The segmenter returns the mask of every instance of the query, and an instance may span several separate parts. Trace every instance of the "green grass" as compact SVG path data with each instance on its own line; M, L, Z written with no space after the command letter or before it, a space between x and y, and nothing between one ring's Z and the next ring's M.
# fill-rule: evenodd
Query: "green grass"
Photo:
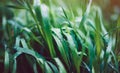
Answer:
M79 2L83 4L79 5L79 4L74 7L70 6L72 5L72 1L69 3L65 3L68 1L51 0L47 1L41 0L34 0L33 6L31 2L28 0L22 0L17 3L22 3L22 5L16 3L18 2L6 2L4 5L1 1L1 3L0 7L3 12L1 13L0 20L1 18L0 27L0 35L1 33L0 40L0 73L119 73L119 66L120 68L119 62L120 64L119 47L120 42L119 39L119 33L120 19L119 17L118 22L115 28L107 30L106 29L104 21L105 21L102 15L102 12L99 6L94 6L96 5L92 4L92 0L78 1ZM5 12L7 8L13 15L14 16L8 15ZM37 3L34 2L38 1ZM73 4L74 6L74 1Z

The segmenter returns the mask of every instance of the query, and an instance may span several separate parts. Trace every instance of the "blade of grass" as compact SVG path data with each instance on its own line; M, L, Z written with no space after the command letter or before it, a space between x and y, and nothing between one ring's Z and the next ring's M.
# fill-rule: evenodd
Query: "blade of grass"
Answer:
M24 31L29 35L30 35L31 39L32 38L41 45L44 46L42 42L40 41L39 40L32 32L31 30L27 28L23 28Z
M53 73L59 73L59 72L56 66L52 63L48 61L47 62L53 71Z
M54 58L54 59L57 64L59 71L59 73L67 73L67 72L64 66L60 60L59 58Z
M13 65L11 73L12 71L12 73L16 73L17 69L17 63L16 58L22 54L22 52L16 52L13 56L13 63L14 61Z
M56 20L55 13L53 11L53 5L54 5L52 0L49 0L49 4L50 14L52 24L54 27L58 27L56 24Z
M78 68L80 68L79 57L77 53L77 49L72 36L70 34L68 29L67 31L69 32L63 32L63 33L66 37L68 42L71 54L70 55L72 59L73 63L73 64L75 67L77 73L80 73L80 69ZM70 41L70 42L69 43L69 41Z
M47 63L46 61L45 64L45 73L53 73L52 69L50 67Z
M9 52L8 54L7 50L5 50L5 54L4 65L4 73L8 73L9 71L9 60L10 62L9 57Z
M97 12L95 21L96 25L96 30L95 34L96 38L95 36L96 48L97 56L100 57L100 54L103 47L103 42L101 38L101 30L102 30L101 26L101 22L99 18L99 14Z
M49 19L49 12L48 8L44 5L41 5L41 10L40 8L36 8L35 12L36 10L36 15L39 17L37 17L40 23L41 22L42 23L41 27L42 25L42 29L44 36L43 36L45 40L48 45L51 56L51 57L55 57L56 55L53 44L51 43L53 43L52 38L52 33ZM40 20L40 18L41 18L41 19Z
M68 50L65 48L63 44L64 44L63 38L61 34L61 31L59 29L55 29L54 27L53 32L56 34L53 34L53 36L56 42L61 55L62 56L64 60L67 65L67 67L71 67L69 65L68 53Z
M79 28L82 28L80 29L84 30L84 24L88 15L89 14L92 1L93 0L89 0L89 3L86 9L85 13L84 13L80 23Z
M41 18L41 15L40 14L41 14L41 12L40 13L36 13L39 14L39 15L35 15L35 13L33 11L32 7L29 2L26 2L29 9L29 10L33 18L34 18L35 21L39 32L42 34L42 36L44 36L44 34L40 25L39 24L38 20L37 19L38 16ZM40 23L42 23L41 21ZM40 15L40 16L39 15ZM44 38L44 37L43 37Z

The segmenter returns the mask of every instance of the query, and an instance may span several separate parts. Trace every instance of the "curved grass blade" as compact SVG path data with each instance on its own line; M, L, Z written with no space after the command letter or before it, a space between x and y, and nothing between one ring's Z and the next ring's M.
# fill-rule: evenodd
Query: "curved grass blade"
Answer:
M73 64L75 67L77 73L80 73L80 68L79 70L80 66L80 61L79 60L80 56L79 58L78 54L75 42L74 41L72 35L71 36L69 32L65 33L67 32L63 32L64 35L66 36L68 44L69 44L70 51L70 55L72 59L73 63Z
M5 53L4 66L4 73L8 73L9 71L9 54L6 49Z
M13 57L13 63L14 61L12 69L13 67L12 72L12 73L16 73L17 69L17 63L16 58L22 54L22 52L16 52Z
M54 58L54 59L57 64L59 71L59 73L67 73L67 72L61 61L57 58Z
M38 7L36 7L35 11L39 22L41 23L42 31L44 35L45 36L43 36L49 48L49 49L51 56L51 57L55 57L56 55L54 47L52 43L53 43L52 38L52 33L50 24L49 15L49 11L47 7L48 6L43 5L42 4L40 8Z
M92 0L89 0L89 3L87 7L86 11L83 16L80 23L79 28L82 28L80 29L84 30L84 24L90 11L90 7L91 7Z
M53 71L53 73L59 73L59 72L56 66L50 62L48 60L47 62Z
M24 31L29 35L30 35L31 39L32 38L41 45L44 46L42 42L40 41L39 40L32 32L29 28L23 28Z
M65 62L68 68L69 66L70 68L69 64L69 60L68 57L69 59L68 55L68 51L66 47L63 45L65 44L63 40L63 38L59 29L53 29L54 34L53 35L54 38L56 42L61 55L63 58L63 59Z
M44 63L45 69L45 73L53 73L52 69L50 67L47 63L47 62Z

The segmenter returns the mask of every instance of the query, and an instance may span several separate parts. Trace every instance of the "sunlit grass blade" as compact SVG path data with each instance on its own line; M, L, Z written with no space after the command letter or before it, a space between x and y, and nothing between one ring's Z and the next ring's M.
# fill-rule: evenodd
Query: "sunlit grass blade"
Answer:
M50 67L47 63L47 62L44 63L45 67L45 72L43 73L53 73L52 69Z
M59 71L59 73L67 73L66 69L65 68L59 58L54 58L54 59L57 64Z
M52 63L51 62L47 62L53 71L53 73L59 73L59 71L57 67L58 66L56 66Z
M45 36L43 36L45 40L48 45L51 56L51 57L55 57L56 56L53 44L52 43L52 35L50 22L49 17L49 11L47 7L48 6L42 5L41 6L41 7L36 9L35 12L36 10L36 15L39 17L37 17L40 23L41 23L42 31L44 35ZM41 9L40 10L40 8L41 8ZM46 9L43 9L44 8ZM41 18L41 19L40 20L40 18ZM48 36L49 36L49 37L48 38Z
M64 30L63 34L66 36L68 43L70 49L69 49L71 53L70 55L72 59L72 62L70 62L74 65L72 66L75 67L75 71L78 73L80 72L80 71L79 67L80 69L79 57L77 53L77 48L74 40L73 39L72 35L70 33L70 29L69 31L67 27L66 30L67 31L69 32L65 32ZM70 41L72 42L69 42Z
M61 55L63 58L63 59L67 65L68 68L69 66L69 61L68 56L68 52L67 48L66 48L64 43L65 43L61 34L61 33L60 29L55 29L54 27L53 31L53 33L54 31L53 36L56 42Z
M103 47L103 42L101 38L101 31L102 33L101 29L102 30L101 26L100 17L98 13L96 13L96 20L95 18L96 24L96 30L95 34L96 38L95 36L96 49L97 55L99 57L102 50L104 46Z
M84 14L83 14L79 27L82 31L85 31L84 22L85 24L86 18L87 18L89 14L92 1L93 0L89 0L89 3Z
M49 4L50 16L50 20L52 24L54 27L58 27L56 21L55 13L53 9L53 5L54 5L52 0L49 0Z

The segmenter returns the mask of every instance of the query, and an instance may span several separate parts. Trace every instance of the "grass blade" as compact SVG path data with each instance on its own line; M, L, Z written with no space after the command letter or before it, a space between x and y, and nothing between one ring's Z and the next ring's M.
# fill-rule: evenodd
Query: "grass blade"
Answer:
M4 66L4 73L8 73L9 71L9 54L6 49L5 53Z

